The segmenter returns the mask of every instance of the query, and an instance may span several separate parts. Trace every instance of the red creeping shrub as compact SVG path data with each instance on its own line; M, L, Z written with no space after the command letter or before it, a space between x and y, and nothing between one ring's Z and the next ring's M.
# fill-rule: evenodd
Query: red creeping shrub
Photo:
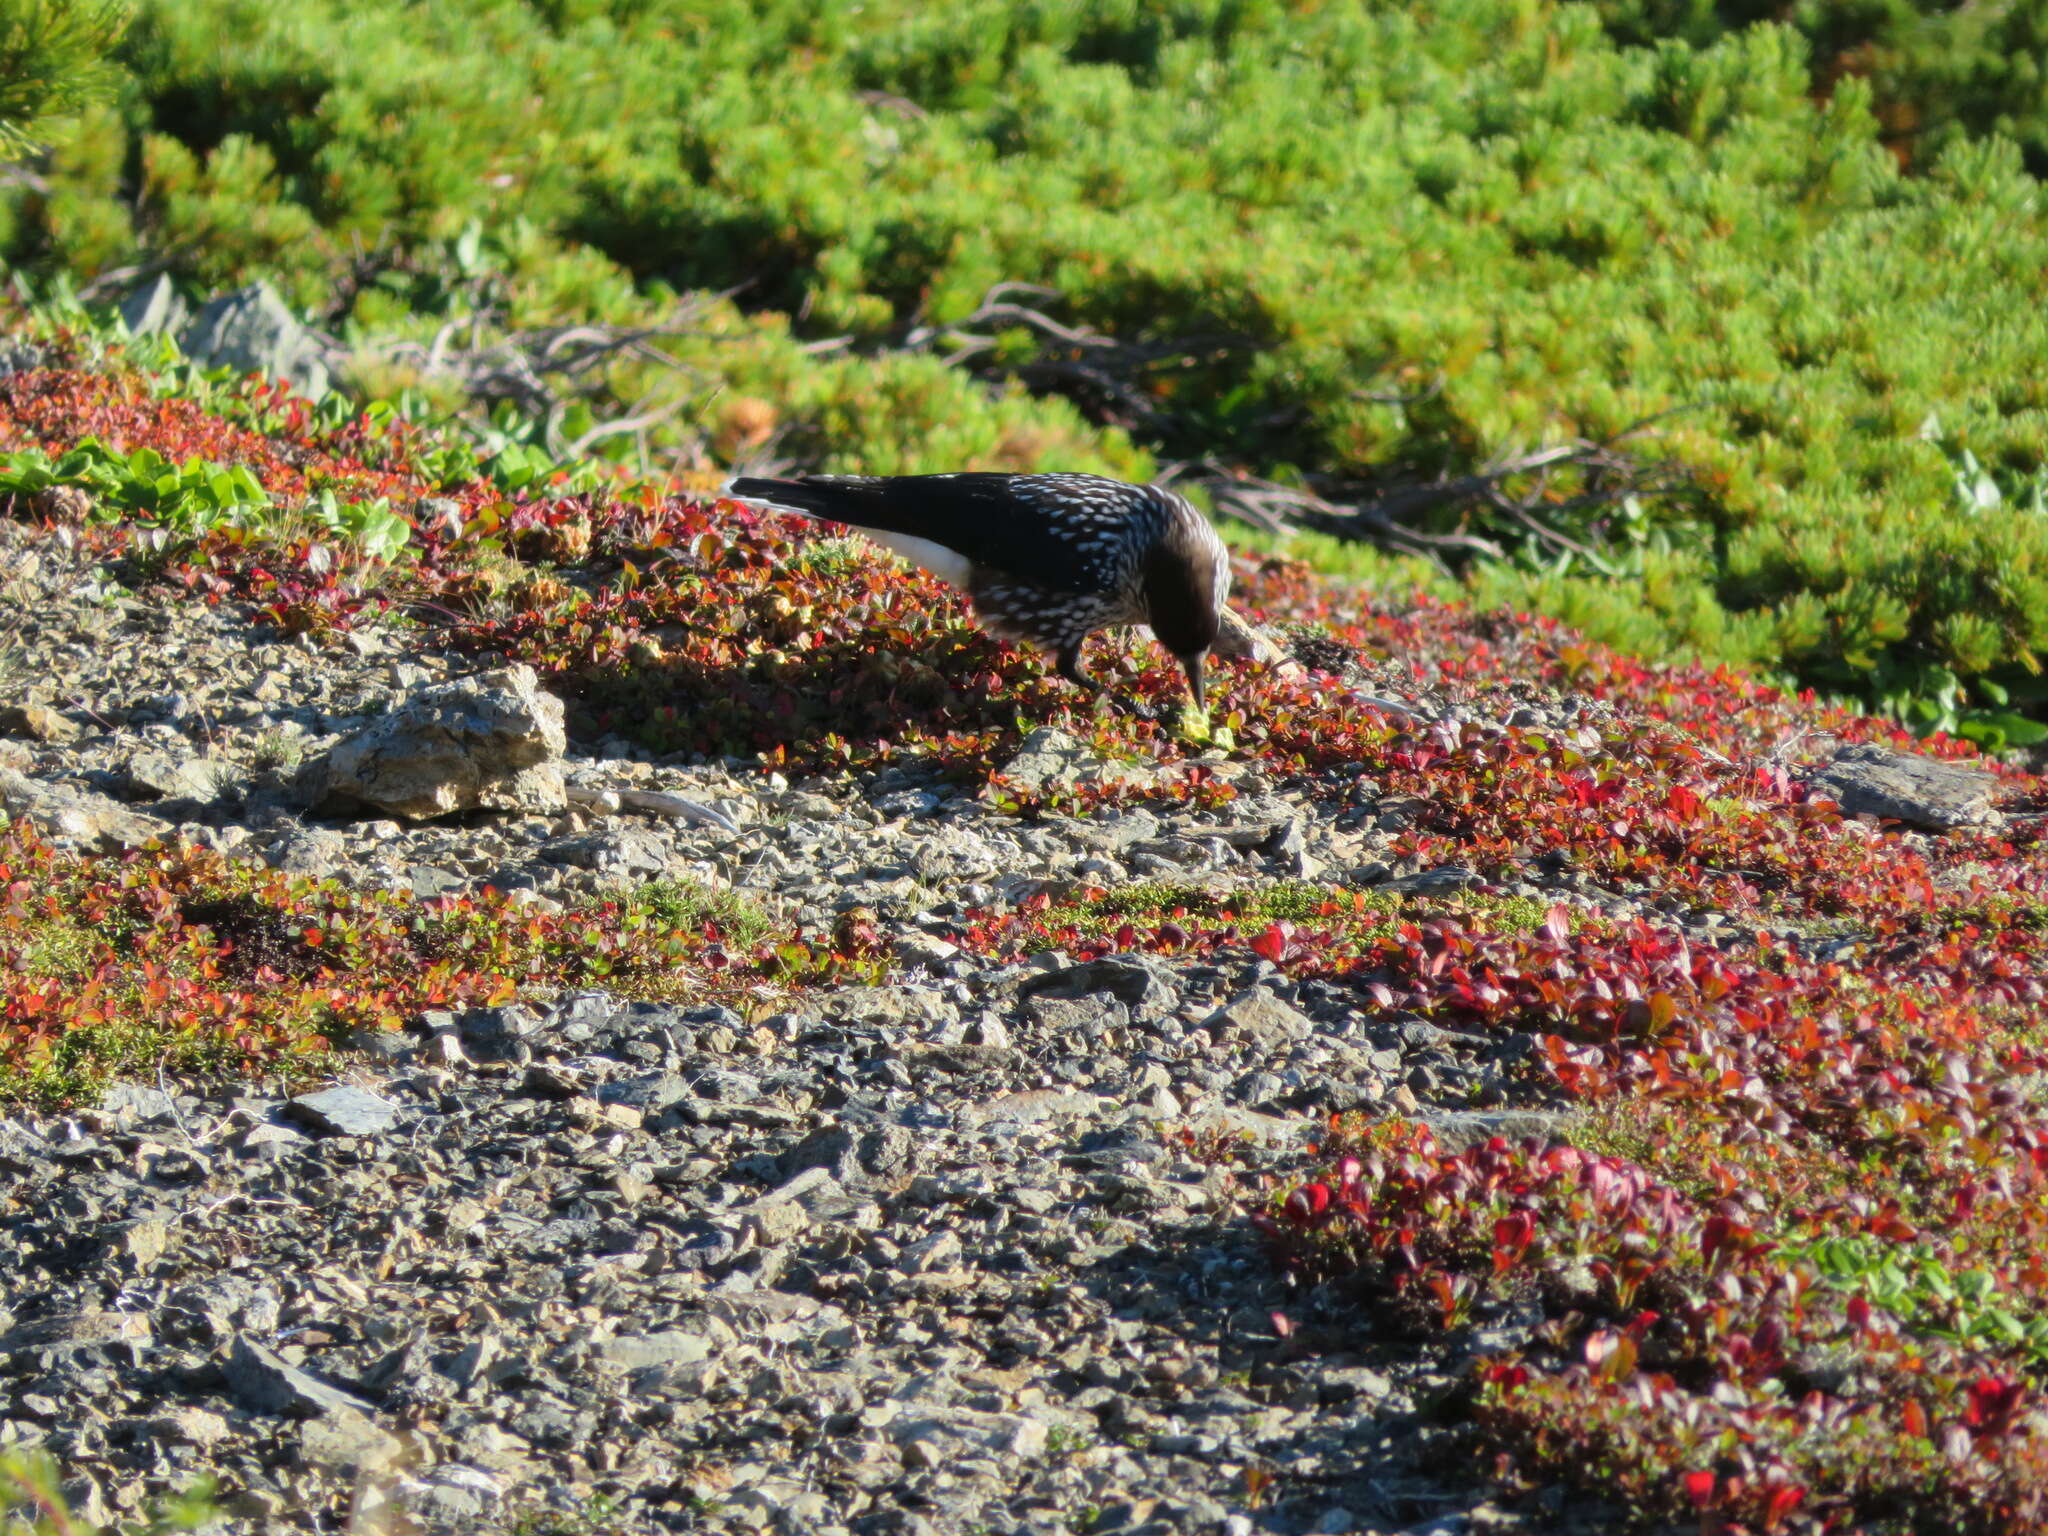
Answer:
M825 936L808 942L795 934L740 942L711 920L678 927L657 905L617 900L552 914L535 913L496 893L422 899L284 875L193 848L90 857L53 850L24 823L0 835L0 1079L11 1090L62 1102L111 1071L173 1067L211 1071L270 1070L338 1043L357 1029L397 1028L424 1009L506 1002L527 989L600 985L620 995L727 1002L744 1008L779 997L789 986L872 976L874 960Z
M1567 1146L1511 1146L1498 1139L1458 1155L1443 1154L1425 1129L1338 1124L1326 1149L1340 1153L1328 1176L1287 1192L1260 1221L1286 1260L1318 1275L1346 1274L1397 1300L1400 1316L1419 1328L1454 1328L1520 1311L1536 1318L1525 1347L1479 1368L1478 1420L1500 1443L1505 1477L1566 1469L1656 1518L1703 1516L1714 1530L2032 1531L2048 1509L2048 1457L2033 1375L2041 1356L2012 1359L1909 1287L1891 1292L1892 1312L1811 1259L1812 1240L1765 1239L1743 1201L1684 1193L1624 1159ZM1874 1254L1907 1242L1881 1213L1863 1215ZM1985 1290L2021 1302L2021 1282L2004 1276ZM1826 1220L1815 1212L1779 1230L1815 1231ZM1961 1274L1962 1251L1943 1255L1947 1275ZM1858 1227L1846 1207L1833 1218L1840 1233Z

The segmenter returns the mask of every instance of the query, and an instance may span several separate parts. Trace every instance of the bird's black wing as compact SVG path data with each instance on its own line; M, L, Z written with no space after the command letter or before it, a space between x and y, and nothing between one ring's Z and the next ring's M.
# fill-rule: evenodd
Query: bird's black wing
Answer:
M1089 591L1113 582L1128 559L1137 524L1151 506L1149 491L1092 474L957 474L887 477L815 476L797 480L738 478L727 487L728 495L804 512L823 519L925 539L958 552L976 564L1053 591Z

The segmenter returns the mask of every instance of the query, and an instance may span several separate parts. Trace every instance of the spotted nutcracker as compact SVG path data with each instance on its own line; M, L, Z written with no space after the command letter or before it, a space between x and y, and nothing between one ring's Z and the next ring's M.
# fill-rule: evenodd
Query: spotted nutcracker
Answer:
M737 477L724 488L729 499L846 524L967 592L983 625L997 635L1030 643L1054 653L1059 674L1090 692L1102 687L1079 670L1086 637L1108 626L1141 623L1180 661L1197 708L1204 703L1204 660L1218 642L1229 584L1228 552L1202 513L1173 491L1076 473L1029 474L956 473L919 476L810 476L798 480Z

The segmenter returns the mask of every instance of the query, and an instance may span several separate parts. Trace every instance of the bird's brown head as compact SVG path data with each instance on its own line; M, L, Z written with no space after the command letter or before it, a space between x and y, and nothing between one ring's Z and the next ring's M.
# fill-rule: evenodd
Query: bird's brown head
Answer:
M1203 514L1177 496L1169 496L1170 513L1161 537L1153 545L1143 569L1144 593L1149 625L1159 642L1181 662L1196 705L1204 704L1204 660L1217 641L1230 579L1228 552Z

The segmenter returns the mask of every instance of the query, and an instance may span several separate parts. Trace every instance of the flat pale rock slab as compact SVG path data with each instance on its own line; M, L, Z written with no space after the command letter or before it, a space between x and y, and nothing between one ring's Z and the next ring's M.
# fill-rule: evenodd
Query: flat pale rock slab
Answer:
M852 1319L843 1308L811 1297L769 1288L717 1290L705 1299L705 1314L751 1341L777 1343L802 1342L829 1331L846 1328Z
M83 734L82 727L48 706L32 703L0 708L0 733L56 744L73 741Z
M188 757L156 752L140 752L131 756L120 771L127 792L141 800L187 800L211 804L237 773L233 765L219 758L206 755Z
M995 1122L1036 1123L1059 1120L1096 1118L1106 1115L1118 1107L1113 1100L1079 1090L1040 1088L1006 1094L982 1103L963 1107L955 1117L962 1129L973 1130Z
M1306 1117L1292 1118L1269 1115L1241 1106L1224 1105L1191 1114L1187 1120L1188 1128L1198 1135L1219 1135L1248 1137L1262 1144L1296 1145L1308 1139L1317 1127L1317 1123Z
M285 1106L285 1112L301 1122L328 1134L354 1136L381 1134L395 1123L397 1112L395 1105L368 1090L350 1086L342 1086L294 1098Z
M654 1366L693 1363L707 1359L714 1352L712 1340L701 1334L673 1330L655 1333L624 1336L605 1341L595 1347L607 1362L627 1370L636 1370Z
M1152 779L1158 774L1154 765L1120 762L1105 758L1094 749L1068 733L1052 727L1040 727L1024 739L1018 752L998 771L1003 778L1026 789L1037 790L1049 784L1068 785L1087 783L1110 785Z
M273 1351L243 1335L238 1335L225 1370L228 1387L236 1400L254 1412L309 1418L344 1409L366 1416L373 1411L371 1404L287 1362Z
M0 767L0 821L25 816L56 845L92 852L116 852L170 837L172 825L158 818L132 811L103 795L31 779L11 769Z
M1873 815L1936 831L1994 823L2002 819L1993 802L2000 782L1984 771L1863 742L1844 749L1811 776L1810 786L1815 795L1835 801L1845 815Z
M1253 988L1239 993L1215 1010L1201 1024L1215 1040L1243 1039L1261 1047L1271 1048L1285 1041L1302 1039L1313 1033L1313 1022L1300 1011L1265 989Z
M1448 894L1482 884L1482 877L1466 865L1452 863L1389 879L1378 888L1392 894L1435 895Z
M1018 989L1020 996L1074 999L1105 993L1125 1005L1132 1019L1144 1024L1163 1018L1179 1005L1179 996L1171 970L1142 954L1115 954L1045 972L1024 980Z
M65 1354L122 1343L143 1347L151 1343L153 1335L149 1317L141 1312L65 1312L18 1325L0 1338L0 1353L12 1356L30 1354Z
M161 1088L129 1083L114 1083L104 1090L99 1105L101 1112L113 1116L122 1127L145 1123L170 1123L176 1120L176 1104L171 1094Z
M1048 1432L1044 1421L1023 1415L976 1410L971 1408L920 1404L907 1409L888 1426L889 1437L903 1450L906 1461L917 1467L938 1467L967 1455L984 1454L1026 1458L1044 1453Z
M328 1468L348 1473L378 1473L390 1467L405 1454L405 1442L353 1408L336 1407L307 1421L299 1431L299 1458L307 1467Z
M1428 1109L1416 1116L1434 1135L1440 1148L1447 1152L1459 1152L1483 1145L1497 1136L1511 1143L1533 1140L1546 1143L1560 1139L1574 1117L1567 1112L1536 1110L1469 1111Z

